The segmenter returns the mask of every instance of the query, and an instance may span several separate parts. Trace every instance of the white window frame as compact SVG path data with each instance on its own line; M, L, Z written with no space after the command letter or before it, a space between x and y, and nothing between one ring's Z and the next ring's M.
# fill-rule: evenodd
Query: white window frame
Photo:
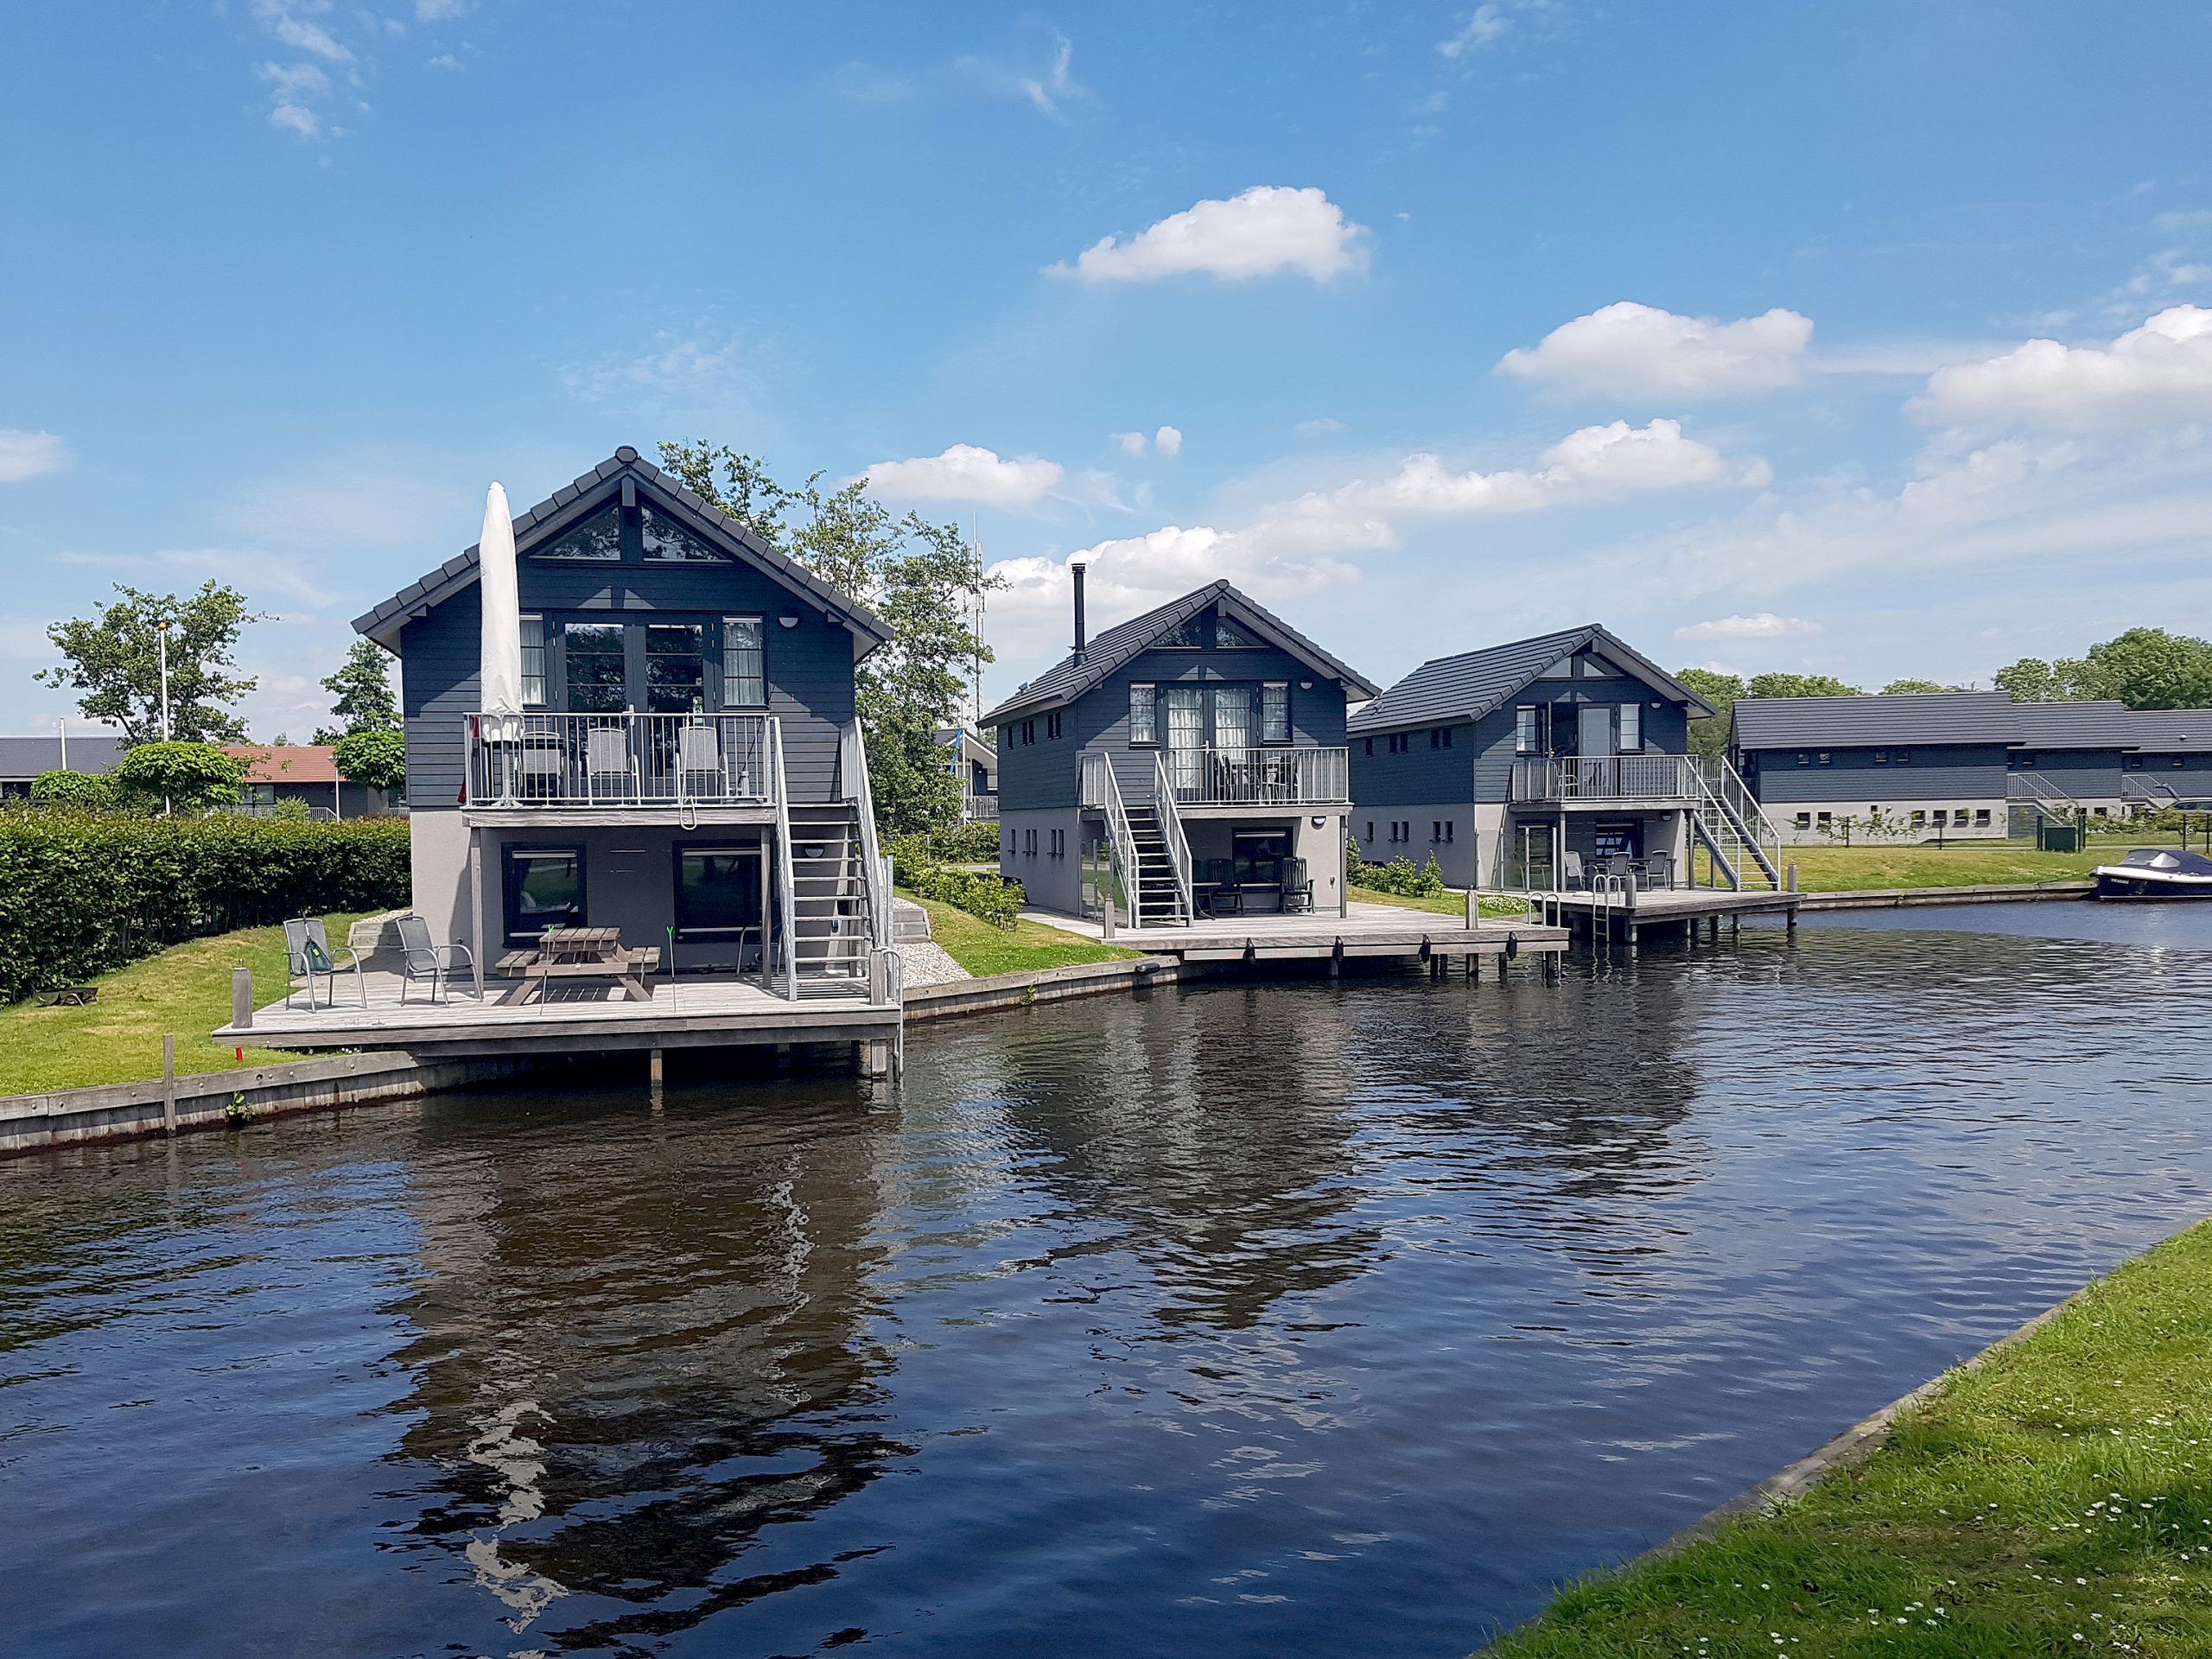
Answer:
M765 670L765 618L759 615L732 614L722 617L721 707L725 709L765 709L767 705L767 690ZM749 676L739 671L735 665L748 652L741 641L748 627L751 634L750 653L754 671Z

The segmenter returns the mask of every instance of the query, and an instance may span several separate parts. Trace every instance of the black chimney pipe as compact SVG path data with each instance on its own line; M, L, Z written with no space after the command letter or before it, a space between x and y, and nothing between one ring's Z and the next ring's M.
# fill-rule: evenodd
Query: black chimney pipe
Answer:
M1080 664L1084 659L1086 645L1084 601L1085 565L1080 562L1072 563L1074 640L1072 655L1074 662Z

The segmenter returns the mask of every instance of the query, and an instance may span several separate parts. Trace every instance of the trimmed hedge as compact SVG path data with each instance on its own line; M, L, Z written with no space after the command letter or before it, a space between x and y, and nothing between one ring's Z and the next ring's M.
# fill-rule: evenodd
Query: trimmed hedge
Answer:
M931 855L927 842L920 836L892 837L886 844L893 865L894 881L920 896L959 908L1001 929L1013 929L1027 896L1020 884L993 875L982 875L938 863Z
M408 903L410 886L408 823L403 817L337 822L296 822L224 814L200 817L146 818L112 814L21 808L0 810L0 1002L15 1002L34 991L80 982L183 940L311 912L392 908Z
M1349 885L1410 897L1439 897L1448 890L1435 855L1432 852L1424 866L1415 867L1408 858L1400 856L1382 866L1363 860L1356 840L1347 842L1347 878Z

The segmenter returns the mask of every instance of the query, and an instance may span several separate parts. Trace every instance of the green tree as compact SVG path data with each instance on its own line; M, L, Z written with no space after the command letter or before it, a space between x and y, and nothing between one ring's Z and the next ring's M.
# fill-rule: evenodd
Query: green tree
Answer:
M1881 696L1953 693L1968 690L1967 687L1948 684L1923 678L1904 678L1891 681L1882 689Z
M1714 760L1726 755L1732 741L1733 702L1745 695L1745 687L1741 677L1717 671L1688 668L1677 671L1674 677L1719 711L1714 717L1693 719L1688 725L1688 747L1691 753Z
M66 770L51 770L36 776L30 786L30 799L38 805L99 810L114 806L118 794L114 784L108 777Z
M334 766L341 778L384 792L387 797L396 797L404 788L405 781L405 750L404 735L397 730L386 728L353 731L337 740L334 752Z
M171 736L179 742L211 743L244 741L245 723L222 706L256 689L256 679L237 676L233 651L246 625L259 619L236 590L211 580L188 597L149 594L118 584L119 599L96 617L50 624L48 637L67 660L33 677L42 683L80 690L79 709L89 718L118 723L130 743L145 744L162 738L158 623L167 620Z
M2081 694L2092 698L2116 698L2135 710L2212 707L2212 642L2152 627L2136 627L2091 647L2078 667Z
M118 786L128 794L149 803L158 801L187 810L213 805L234 804L238 801L246 768L245 761L209 743L177 741L139 744L127 749L115 775Z
M347 734L395 730L401 722L389 675L390 658L372 639L356 639L339 669L320 683L334 696L331 711L344 723L339 728L316 729L311 741L315 744L334 744Z
M1860 689L1830 676L1770 672L1751 677L1745 694L1750 699L1817 697L1863 695Z
M816 576L883 619L893 637L857 665L855 691L880 828L887 835L917 834L957 820L961 792L935 732L958 719L975 667L993 658L975 628L970 601L998 582L986 575L974 550L954 526L930 524L911 512L902 518L866 494L864 480L826 490L817 472L796 490L777 483L761 461L728 448L664 442L658 451L669 471L764 544L796 560Z

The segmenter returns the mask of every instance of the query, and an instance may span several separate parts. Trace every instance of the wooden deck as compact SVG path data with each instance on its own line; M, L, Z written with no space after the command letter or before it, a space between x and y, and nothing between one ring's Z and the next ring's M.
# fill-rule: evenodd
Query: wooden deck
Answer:
M1118 925L1111 942L1118 946L1195 963L1358 959L1454 960L1504 957L1510 942L1514 954L1554 955L1568 948L1567 930L1529 920L1491 919L1470 931L1458 916L1410 910L1400 906L1353 903L1344 917L1325 911L1317 914L1260 914L1200 919L1186 926L1135 930ZM1026 912L1029 918L1094 939L1104 938L1100 923L1055 912Z
M255 1011L251 1026L227 1025L213 1033L214 1042L291 1049L398 1049L423 1055L457 1056L648 1050L667 1048L895 1040L903 1016L899 1005L870 1003L863 988L847 994L803 983L807 993L796 1003L751 980L733 976L653 977L649 1000L626 1001L617 988L605 983L554 984L546 1002L506 1003L499 1000L512 982L488 978L481 1001L467 994L466 982L435 1005L421 987L410 987L403 1006L400 976L372 970L364 975L368 1007L363 1007L350 974L336 977L334 1006L321 1007L322 981L312 1012L297 995L290 1007L280 1001Z
M1573 891L1533 895L1541 914L1588 940L1633 946L1654 928L1694 940L1698 926L1704 925L1715 938L1724 918L1735 928L1745 915L1783 915L1792 927L1806 895L1799 891L1658 888L1609 893Z

